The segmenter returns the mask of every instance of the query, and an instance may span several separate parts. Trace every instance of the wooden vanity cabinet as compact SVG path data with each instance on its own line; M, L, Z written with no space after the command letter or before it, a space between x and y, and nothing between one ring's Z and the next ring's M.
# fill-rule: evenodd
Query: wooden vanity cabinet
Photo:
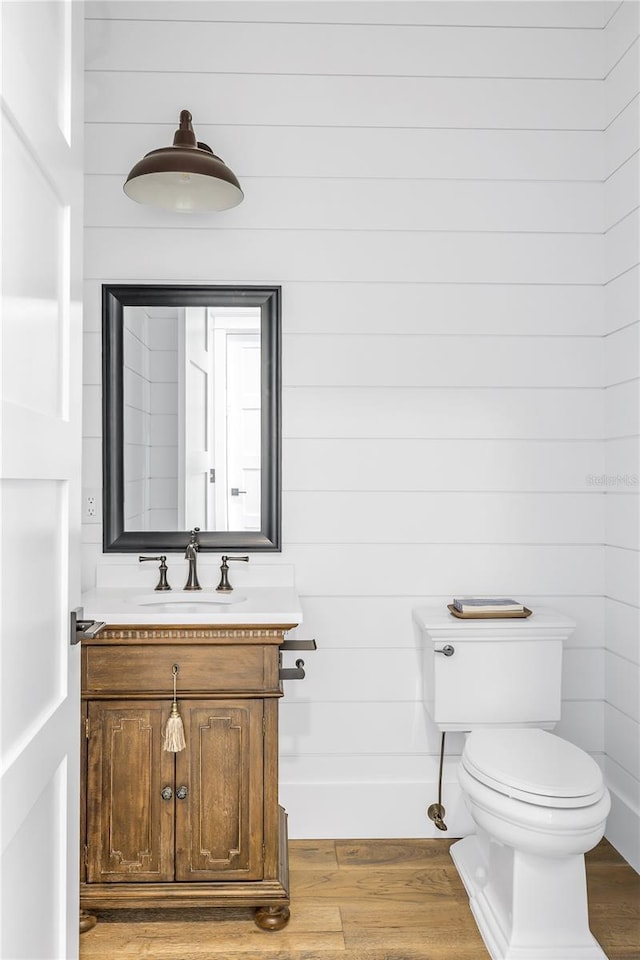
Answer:
M273 627L106 627L99 636L82 644L82 688L84 727L82 818L81 910L205 906L256 906L256 924L266 929L281 929L289 918L286 815L278 803L278 700L282 694L279 648L292 624ZM171 712L174 664L178 665L177 700L187 746L175 754L163 750L163 733Z

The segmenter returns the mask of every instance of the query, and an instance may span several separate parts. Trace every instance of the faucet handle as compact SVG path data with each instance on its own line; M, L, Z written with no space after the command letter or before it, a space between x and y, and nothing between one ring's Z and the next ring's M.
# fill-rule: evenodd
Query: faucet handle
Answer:
M167 572L168 568L166 562L166 555L152 557L144 556L139 556L139 562L152 561L160 561L159 572L159 580L157 585L154 589L157 591L163 591L172 590L167 580Z
M199 544L197 540L197 536L200 531L200 527L194 527L190 532L190 545L193 545L197 549L199 549Z
M230 584L228 578L228 561L240 561L249 562L249 556L231 556L223 555L221 559L222 561L220 569L221 571L221 578L217 588L216 589L217 592L229 592L233 590L233 588Z

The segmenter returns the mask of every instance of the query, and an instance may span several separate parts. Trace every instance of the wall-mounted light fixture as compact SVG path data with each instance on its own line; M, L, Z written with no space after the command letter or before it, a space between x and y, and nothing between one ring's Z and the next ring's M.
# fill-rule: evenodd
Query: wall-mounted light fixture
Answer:
M180 113L180 126L174 137L173 145L152 151L144 156L131 170L124 185L124 193L137 202L179 212L192 212L228 209L240 203L244 195L237 178L221 159L214 154L208 145L197 141L191 122L193 117L187 109Z

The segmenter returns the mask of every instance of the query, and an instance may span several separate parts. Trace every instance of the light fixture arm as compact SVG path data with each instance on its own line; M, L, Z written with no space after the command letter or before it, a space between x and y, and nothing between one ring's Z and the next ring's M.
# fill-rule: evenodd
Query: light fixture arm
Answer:
M208 144L196 140L196 136L192 126L192 114L186 109L181 111L180 116L180 125L174 134L173 147L193 148L197 148L205 151L214 156L213 150Z
M180 125L174 134L173 145L176 147L200 147L201 145L197 143L196 137L192 125L192 114L185 109L180 112Z

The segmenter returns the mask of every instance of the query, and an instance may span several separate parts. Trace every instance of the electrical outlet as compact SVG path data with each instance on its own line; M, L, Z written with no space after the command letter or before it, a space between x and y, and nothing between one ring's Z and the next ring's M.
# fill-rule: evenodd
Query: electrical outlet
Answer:
M97 523L101 521L101 492L94 489L86 489L83 492L82 522L87 523Z

